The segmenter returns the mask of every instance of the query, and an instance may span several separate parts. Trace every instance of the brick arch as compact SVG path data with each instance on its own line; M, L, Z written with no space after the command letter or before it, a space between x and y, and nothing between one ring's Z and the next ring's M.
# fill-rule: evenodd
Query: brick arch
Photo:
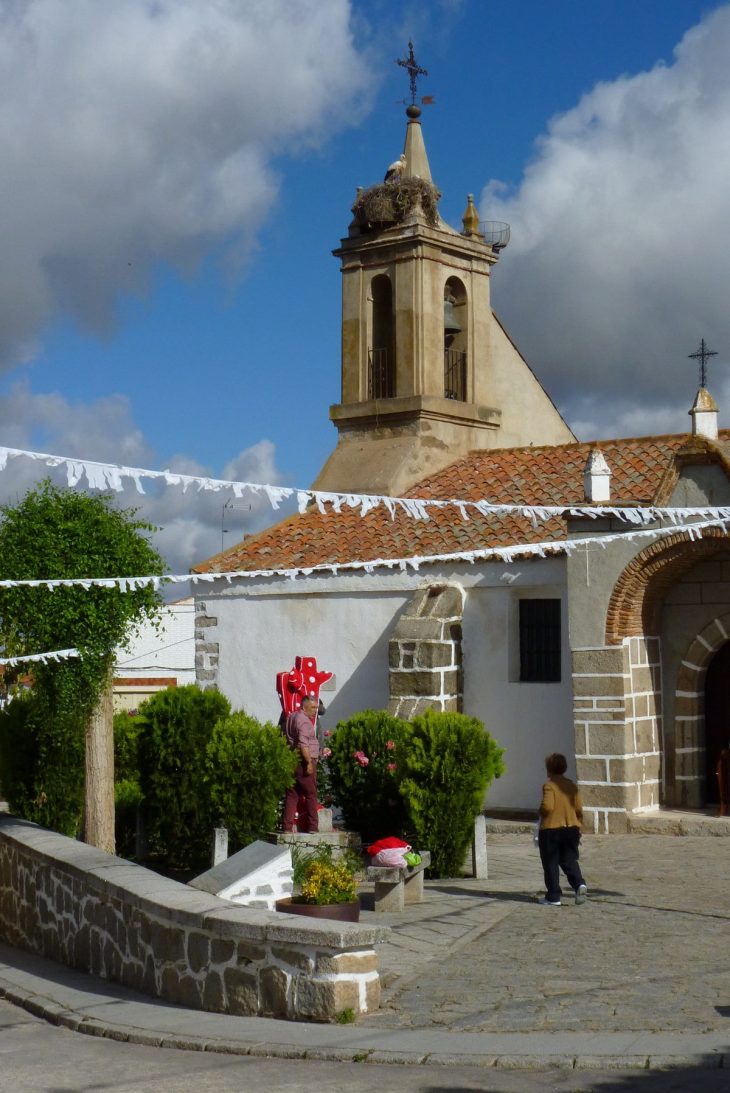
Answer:
M699 561L706 559L724 549L730 549L730 539L721 528L704 529L702 539L691 541L686 533L677 533L652 543L637 554L624 569L614 587L608 606L606 622L606 645L618 645L626 638L657 632L659 615L666 592L682 575Z
M704 686L708 667L714 656L730 639L730 611L716 617L691 641L678 669L675 696L675 719L677 803L691 807L698 807L704 803L705 739Z

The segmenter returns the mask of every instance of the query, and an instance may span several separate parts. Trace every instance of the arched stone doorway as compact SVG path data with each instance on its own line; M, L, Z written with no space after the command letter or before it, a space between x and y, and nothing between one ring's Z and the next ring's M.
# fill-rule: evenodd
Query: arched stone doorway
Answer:
M729 640L717 651L708 664L704 690L705 748L706 765L705 790L705 804L716 804L719 800L718 785L716 771L721 749L730 746L730 645Z
M730 668L730 612L718 616L696 636L687 650L678 673L675 696L676 762L677 804L698 808L717 800L717 786L714 774L717 744L730 735L730 689L728 683Z
M605 645L572 649L576 760L586 812L595 832L626 830L628 813L660 807L697 808L706 804L708 781L705 716L705 681L710 661L730 639L727 591L730 580L730 544L721 529L707 529L702 540L691 540L686 533L676 532L640 551L623 567L606 599ZM717 673L728 678L727 669L718 666Z

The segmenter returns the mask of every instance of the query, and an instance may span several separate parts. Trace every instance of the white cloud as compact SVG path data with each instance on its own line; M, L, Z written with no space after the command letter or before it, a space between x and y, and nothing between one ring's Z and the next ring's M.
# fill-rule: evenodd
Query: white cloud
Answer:
M730 6L721 7L688 32L676 48L673 64L597 85L572 111L552 119L517 192L506 195L499 182L489 183L482 196L481 216L512 223L512 241L493 276L493 303L526 356L576 428L603 435L650 432L657 425L683 432L697 385L696 365L686 359L703 337L720 353L711 364L709 388L719 395L730 360L730 311L727 306L730 260L728 241L730 172Z
M59 395L34 395L24 383L17 383L0 400L0 434L8 447L45 451L62 455L153 468L167 467L184 474L278 484L283 480L276 464L274 444L264 439L231 459L220 473L183 455L161 460L133 423L128 399L117 395L87 404L71 404ZM223 510L229 492L213 493L147 483L142 496L131 486L116 498L119 507L138 509L139 516L160 529L153 538L156 547L164 557L171 572L186 573L191 566L220 551L222 540L230 548L245 535L272 523L276 516L265 496L236 501ZM50 477L59 485L66 485L65 469L53 470L23 458L12 459L0 476L0 504L13 504L44 477ZM178 585L173 595L182 595Z
M356 120L366 91L366 68L352 46L348 0L63 0L0 0L0 144L3 160L0 184L0 365L30 357L47 321L64 311L92 330L105 330L113 321L118 294L142 290L153 262L162 261L187 269L215 245L232 239L239 259L276 197L278 182L272 161L318 142L348 121Z

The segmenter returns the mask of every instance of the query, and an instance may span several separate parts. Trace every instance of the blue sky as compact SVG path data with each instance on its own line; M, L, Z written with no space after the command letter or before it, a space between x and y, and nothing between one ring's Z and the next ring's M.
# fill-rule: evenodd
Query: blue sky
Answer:
M493 275L493 303L515 340L580 437L684 430L697 379L687 357L703 335L719 352L709 379L714 395L729 404L730 323L726 308L730 107L730 6L682 0L434 0L411 2L318 0L123 0L104 6L96 0L0 0L0 137L6 150L0 276L1 442L112 461L300 485L310 484L336 440L327 407L339 399L339 269L330 252L346 232L355 186L373 184L402 149L407 78L395 63L412 35L418 60L430 71L420 90L437 101L424 109L424 134L445 220L458 225L468 191L477 195L482 217L510 220L514 237ZM221 547L221 500L155 496L144 503L148 515L166 528L160 543L178 572ZM230 539L271 519L270 511L239 508L226 516ZM29 485L31 469L1 483L3 499Z

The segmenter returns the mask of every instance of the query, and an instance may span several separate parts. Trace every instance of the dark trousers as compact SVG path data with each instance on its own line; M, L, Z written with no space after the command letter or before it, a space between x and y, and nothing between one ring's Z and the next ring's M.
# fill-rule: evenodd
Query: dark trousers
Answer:
M303 817L300 812L297 822L297 829L299 833L318 832L318 824L316 772L317 763L313 761L313 773L308 775L306 771L306 764L302 762L297 767L295 771L295 785L286 790L283 810L282 825L284 832L292 832L294 821L298 808L299 799L303 797L305 804L305 813Z
M580 829L576 827L565 827L553 829L539 829L538 844L543 867L547 899L553 901L560 900L561 892L559 871L562 869L575 892L584 881L578 861L579 853Z

